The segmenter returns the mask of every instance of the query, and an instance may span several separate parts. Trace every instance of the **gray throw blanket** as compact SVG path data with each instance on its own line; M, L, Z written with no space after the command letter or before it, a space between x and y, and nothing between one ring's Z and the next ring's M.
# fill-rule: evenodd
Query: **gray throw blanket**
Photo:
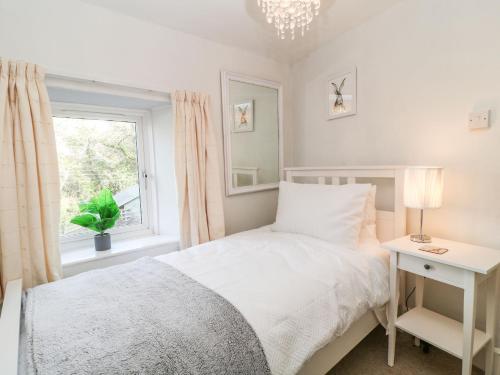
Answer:
M90 272L28 290L24 296L23 307L24 317L21 332L21 372L40 375L78 374L270 374L265 355L255 332L237 309L221 296L170 266L151 258L143 258L135 262Z

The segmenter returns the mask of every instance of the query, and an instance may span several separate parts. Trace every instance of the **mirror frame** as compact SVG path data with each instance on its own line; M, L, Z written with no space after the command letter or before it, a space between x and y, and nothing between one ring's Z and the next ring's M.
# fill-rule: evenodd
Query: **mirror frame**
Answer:
M283 165L283 98L282 94L283 88L281 83L277 82L253 77L242 74L226 71L221 71L222 110L223 122L224 156L226 196L230 196L254 192L276 189L279 187L279 182L238 187L233 187L232 182L231 137L231 126L232 116L229 97L229 81L235 81L262 86L278 90L278 171L278 178L282 181Z

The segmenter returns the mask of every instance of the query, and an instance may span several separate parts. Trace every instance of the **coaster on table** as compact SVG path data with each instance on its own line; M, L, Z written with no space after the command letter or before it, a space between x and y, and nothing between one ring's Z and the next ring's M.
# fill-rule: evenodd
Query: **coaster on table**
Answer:
M419 249L419 250L432 253L434 254L438 254L440 255L445 253L449 250L448 249L435 246L431 245L426 245L420 248Z

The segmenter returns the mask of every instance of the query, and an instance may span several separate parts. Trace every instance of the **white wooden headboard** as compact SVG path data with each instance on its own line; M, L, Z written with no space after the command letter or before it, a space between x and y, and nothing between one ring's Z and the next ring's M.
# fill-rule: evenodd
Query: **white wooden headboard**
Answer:
M298 167L284 168L285 176L286 181L295 182L299 178L306 178L315 180L320 184L330 184L337 185L343 182L348 183L356 183L357 178L386 178L394 181L394 211L377 210L377 237L382 242L406 235L406 210L403 199L404 185L404 174L406 167L402 166L342 166L340 167Z

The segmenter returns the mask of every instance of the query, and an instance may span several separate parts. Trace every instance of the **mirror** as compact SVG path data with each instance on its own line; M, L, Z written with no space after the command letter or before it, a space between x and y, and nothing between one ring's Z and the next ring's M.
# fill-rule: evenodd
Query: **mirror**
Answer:
M281 125L282 91L281 84L274 82L250 77L239 74L227 72L221 72L224 133L224 144L226 191L227 196L238 194L277 188L279 183L282 166L282 150L281 143L282 129Z

